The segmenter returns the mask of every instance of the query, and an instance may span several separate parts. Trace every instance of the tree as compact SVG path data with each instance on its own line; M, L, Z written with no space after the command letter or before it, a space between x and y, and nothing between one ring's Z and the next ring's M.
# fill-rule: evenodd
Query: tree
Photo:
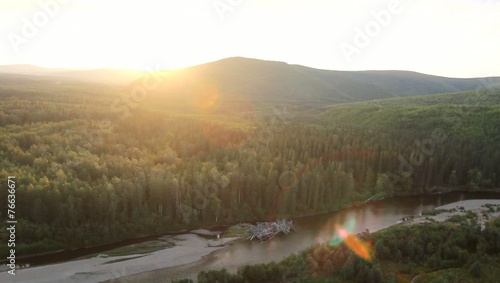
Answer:
M456 174L456 170L452 170L448 179L448 186L453 188L457 186L458 183Z
M377 178L375 185L375 194L384 192L388 192L390 195L390 193L392 190L390 181L388 175L387 175L383 173L378 175Z
M209 203L209 210L211 213L215 222L218 222L218 219L220 215L221 209L221 205L222 203L220 199L214 196L215 197L210 198Z
M481 270L481 265L479 261L474 261L469 268L469 273L473 276L480 279L482 271Z
M482 173L476 168L469 170L467 174L467 186L470 191L474 191L479 190L481 185Z

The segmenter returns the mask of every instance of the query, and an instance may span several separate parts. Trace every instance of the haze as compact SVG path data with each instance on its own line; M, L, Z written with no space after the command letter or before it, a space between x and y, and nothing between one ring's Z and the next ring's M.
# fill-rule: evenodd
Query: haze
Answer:
M429 74L453 77L479 77L500 75L500 58L497 54L500 43L500 5L493 1L464 0L430 1L396 1L268 0L237 1L233 0L207 1L117 1L77 0L56 2L48 0L36 1L22 1L9 0L0 2L0 24L1 42L0 65L15 64L32 64L47 67L70 68L124 68L144 70L148 66L158 66L163 69L180 68L234 56L240 56L298 64L316 68L336 70L409 70ZM373 35L361 49L353 44L358 29L364 31L374 18L373 14L388 9L388 5L396 5L399 12L392 14L378 30L372 27ZM41 15L35 32L28 38L21 33L27 21L33 23L37 13L45 13L41 3L55 2L57 7L45 23ZM359 49L349 57L341 49L342 44L349 44Z

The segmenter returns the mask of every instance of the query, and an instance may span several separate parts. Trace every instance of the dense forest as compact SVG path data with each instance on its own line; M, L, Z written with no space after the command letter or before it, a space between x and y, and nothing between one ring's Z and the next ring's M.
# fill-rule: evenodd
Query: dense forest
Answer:
M469 190L496 188L500 187L500 91L496 89L333 105L326 107L262 103L243 97L227 100L205 95L183 102L155 96L123 102L120 88L69 81L31 80L7 77L0 88L0 157L0 179L7 180L7 176L15 176L17 181L16 208L19 223L17 249L20 256L44 251L93 245L146 235L202 226L206 227L246 220L263 220L333 211L373 197L379 198L402 194L419 194L447 188ZM0 206L6 207L6 190L0 192ZM2 226L0 240L4 243L8 235ZM6 210L1 209L0 217L4 219Z
M292 255L280 262L244 266L239 268L237 274L231 274L224 269L200 272L197 279L199 283L288 282L320 283L351 282L369 283L388 282L424 282L428 283L453 282L498 282L500 275L498 268L500 261L500 219L491 220L482 231L477 224L477 215L468 212L467 216L456 216L443 223L430 223L422 225L396 226L371 234L367 231L358 236L372 247L370 260L364 260L351 251L344 243L336 246L325 244L314 246L297 255ZM188 283L193 281L187 279L173 281L179 283Z

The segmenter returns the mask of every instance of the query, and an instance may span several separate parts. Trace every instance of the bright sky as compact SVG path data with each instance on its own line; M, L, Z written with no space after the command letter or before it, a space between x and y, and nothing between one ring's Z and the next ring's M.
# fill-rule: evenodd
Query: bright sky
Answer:
M0 5L0 65L15 64L31 64L50 67L79 68L128 68L144 70L148 66L159 66L163 69L179 68L229 57L238 56L278 61L318 68L337 70L410 70L430 74L454 77L500 76L500 0L373 0L369 1L321 0L83 0L1 0Z

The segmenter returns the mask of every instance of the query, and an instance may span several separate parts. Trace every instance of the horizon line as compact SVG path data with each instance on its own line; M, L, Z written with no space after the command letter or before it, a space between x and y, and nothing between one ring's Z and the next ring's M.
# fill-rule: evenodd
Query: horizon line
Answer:
M407 72L431 76L454 79L468 79L491 78L500 78L500 75L468 77L454 77L425 73L412 70L394 69L371 69L349 70L329 69L317 68L299 64L294 64L283 61L262 59L239 56L232 56L219 59L182 67L167 69L159 69L158 72L174 71L179 70L187 69L226 60L237 59L243 59L275 63L283 63L292 66L299 66L317 70L337 72ZM76 71L89 71L108 70L125 71L142 73L143 72L149 72L144 69L140 69L124 67L111 67L113 66L105 67L53 67L24 63L14 64L1 64L0 67L25 66L34 67L49 70L55 70L55 72ZM0 69L0 74L22 74L24 73L8 72L2 72ZM35 74L23 74L26 75L37 75Z

